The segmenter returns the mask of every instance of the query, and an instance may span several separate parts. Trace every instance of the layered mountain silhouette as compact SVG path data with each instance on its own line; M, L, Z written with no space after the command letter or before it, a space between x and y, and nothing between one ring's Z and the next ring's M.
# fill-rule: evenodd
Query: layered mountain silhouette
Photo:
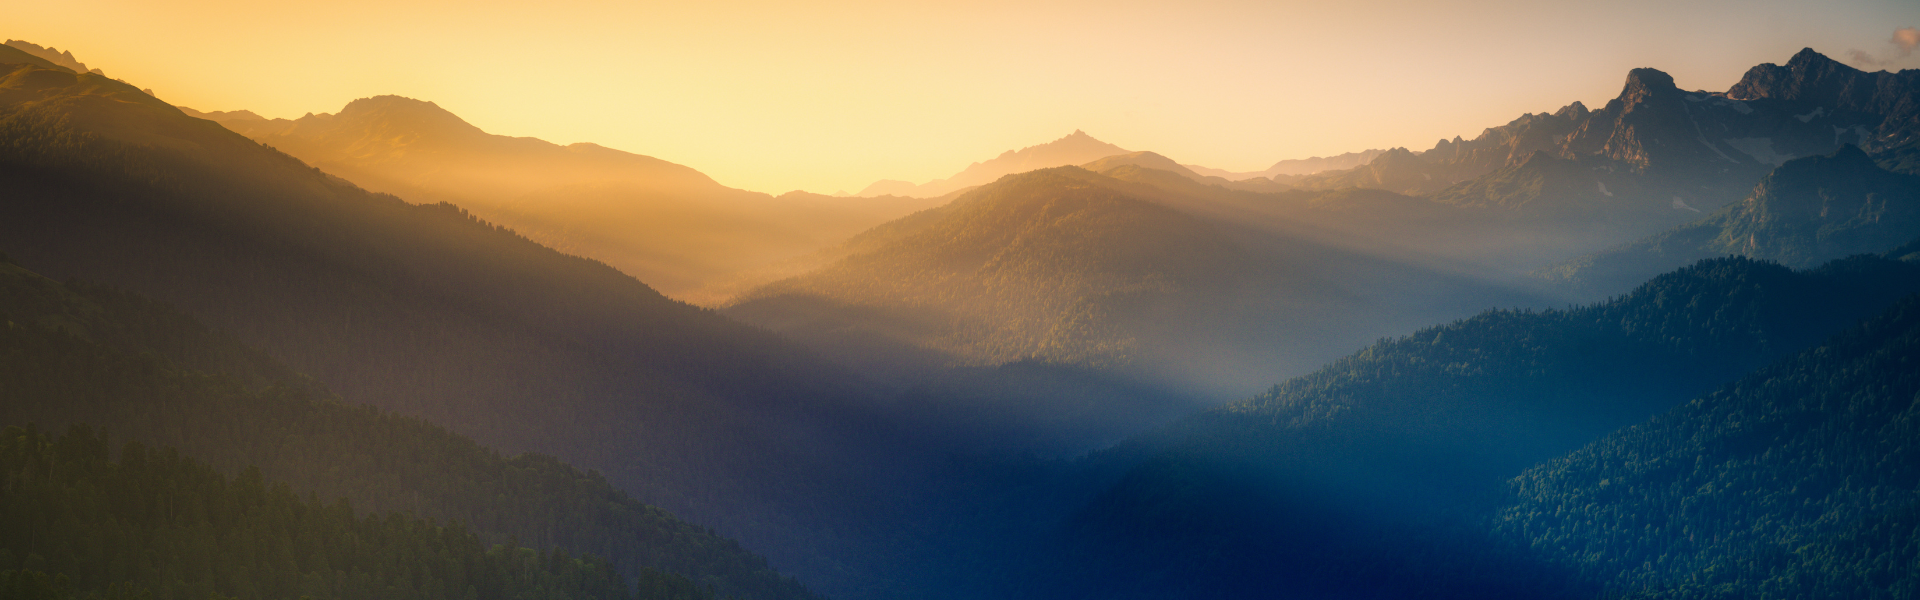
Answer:
M538 451L594 471L636 498L728 533L770 556L784 570L845 579L820 548L840 541L796 532L851 515L874 517L893 510L869 490L916 449L868 416L873 397L854 375L766 332L672 300L607 265L554 251L448 204L417 205L363 189L108 78L24 62L7 65L0 89L0 135L11 141L0 155L0 239L12 260L55 279L80 278L140 293L166 302L321 381L345 398L436 423L505 452Z
M1386 150L1371 149L1359 152L1352 152L1326 157L1314 157L1303 159L1287 159L1279 161L1265 170L1256 172L1235 172L1192 165L1184 165L1202 175L1219 177L1236 181L1262 177L1271 179L1289 176L1309 175L1325 171L1351 169L1368 163Z
M90 69L83 63L77 60L70 51L60 51L56 48L44 47L22 40L7 39L5 45L45 60L53 64L73 71L77 73L92 73L98 75L105 75L98 69Z
M433 103L395 96L380 96L353 101L336 114L310 114L297 119L265 119L246 111L189 114L206 118L373 191L394 194L415 203L451 202L552 248L605 262L678 299L706 303L716 302L779 263L801 257L872 226L925 207L925 203L904 198L839 198L796 191L777 197L725 187L696 170L662 160L585 143L562 146L535 139L491 135Z
M1110 165L1102 174L1068 166L1011 176L962 194L951 203L862 233L837 250L839 260L807 274L758 288L724 310L726 314L779 331L885 376L948 365L994 365L1026 360L1136 370L1208 390L1260 384L1235 373L1303 370L1325 359L1329 349L1357 345L1412 324L1471 313L1477 306L1524 297L1402 257L1387 258L1346 246L1317 228L1293 223L1283 216L1312 207L1261 194L1202 184L1186 174L1143 167L1140 163L1179 167L1154 153L1138 153L1096 161L1089 166Z
M1615 293L1661 270L1708 257L1738 255L1775 261L1791 267L1806 268L1851 254L1879 252L1920 235L1920 177L1885 171L1857 147L1849 144L1832 155L1795 159L1775 169L1756 186L1750 196L1693 223L1542 271L1545 278L1589 297Z
M1110 156L1126 154L1130 151L1096 139L1079 130L1064 137L1044 144L1008 151L990 160L973 163L960 172L950 177L921 184L892 180L884 180L870 185L860 192L858 196L877 196L888 195L927 198L938 197L970 187L989 183L1003 176L1041 169L1082 164Z
M82 594L138 596L107 576L162 586L157 596L625 597L720 598L893 598L1902 597L1914 586L1913 347L1920 278L1913 73L1863 73L1804 50L1784 66L1760 65L1728 92L1685 91L1656 69L1632 70L1619 96L1596 110L1577 103L1417 151L1401 148L1279 163L1259 174L1217 172L1075 134L1001 156L934 183L875 183L873 199L735 191L686 166L600 147L491 135L430 102L382 96L295 120L181 110L59 56L6 44L0 48L0 369L0 423L95 424L139 443L115 457L94 431L7 430L0 500L47 510L0 512L0 587L54 590L53 573L71 573ZM245 517L221 521L132 510L191 497ZM1542 297L1520 276L1552 264L1571 294ZM459 595L445 585L468 570L514 573ZM151 545L189 527L234 543ZM307 531L348 531L333 555L313 552ZM233 569L168 572L206 555ZM726 297L747 290L717 311L672 300ZM1607 301L1540 311L1582 294Z

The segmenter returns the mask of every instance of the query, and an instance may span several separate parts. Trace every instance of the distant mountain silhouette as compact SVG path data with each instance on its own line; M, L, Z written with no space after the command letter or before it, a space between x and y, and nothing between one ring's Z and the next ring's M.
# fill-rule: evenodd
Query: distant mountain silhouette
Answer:
M42 47L27 41L8 39L4 45L18 49L32 55L46 60L54 64L71 70L77 73L91 73L99 75L105 75L100 69L90 69L83 63L77 60L70 51L60 51L56 48L48 47Z
M1108 166L1101 174L1067 166L1010 176L966 192L947 204L864 232L836 251L838 259L817 270L755 289L724 310L730 316L768 327L879 373L954 365L997 365L1027 360L1120 369L1203 389L1243 389L1260 384L1244 371L1304 371L1336 348L1353 346L1416 323L1470 313L1484 303L1516 300L1501 288L1438 270L1412 259L1377 256L1381 249L1352 247L1314 227L1289 224L1314 208L1301 201L1220 187L1183 174L1141 165L1179 166L1155 153L1134 153L1088 163Z
M1141 151L1105 157L1080 165L1083 168L1097 173L1123 165L1129 165L1171 172L1199 181L1206 181L1209 177L1200 174L1162 155L1148 151Z
M1738 255L1775 261L1791 267L1806 268L1851 254L1880 252L1920 235L1920 176L1886 172L1856 146L1848 145L1833 154L1795 159L1773 170L1747 197L1699 220L1641 240L1544 270L1542 276L1595 298L1630 288L1632 282L1677 265L1715 256Z
M1309 175L1325 171L1349 169L1369 163L1385 150L1372 149L1358 152L1350 152L1328 157L1314 157L1303 159L1289 159L1279 161L1265 170L1254 172L1233 172L1194 165L1183 165L1202 175L1221 177L1230 180L1237 181L1259 177L1274 178L1289 176Z
M1082 164L1109 156L1127 154L1128 150L1098 140L1077 129L1065 137L1043 144L1005 152L999 156L986 161L973 163L964 170L948 178L915 185L910 182L887 180L874 183L858 193L859 197L887 195L926 198L942 196L968 187L986 184L1006 175L1054 167Z
M1726 93L1682 91L1667 74L1654 69L1632 69L1618 96L1597 110L1576 102L1551 113L1528 114L1471 139L1442 140L1426 151L1389 150L1356 168L1274 179L1277 183L1309 192L1359 188L1387 190L1488 213L1489 220L1510 222L1505 231L1491 232L1497 238L1558 240L1559 250L1531 253L1536 261L1569 250L1581 255L1687 223L1745 196L1766 173L1794 158L1831 154L1847 144L1857 145L1894 170L1916 164L1910 154L1920 131L1910 97L1920 97L1920 72L1866 74L1805 49L1784 67L1760 65ZM1505 257L1462 257L1520 267L1523 252ZM1421 237L1403 224L1382 222L1376 229L1393 227ZM1357 223L1335 225L1353 232L1369 229Z
M797 192L776 196L727 188L690 167L585 143L562 146L536 139L490 135L433 103L392 95L355 100L337 114L310 114L297 119L263 119L247 111L190 114L219 122L231 129L375 191L395 194L414 202L452 202L556 249L601 260L678 299L713 303L762 276L761 271L842 240L863 229L925 207L925 203L907 199L840 198Z

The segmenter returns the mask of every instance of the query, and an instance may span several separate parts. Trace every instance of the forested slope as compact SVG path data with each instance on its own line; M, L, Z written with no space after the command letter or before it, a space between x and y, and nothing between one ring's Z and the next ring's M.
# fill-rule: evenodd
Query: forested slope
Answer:
M1643 424L1622 430L1567 456L1532 469L1512 481L1512 499L1493 522L1502 533L1523 541L1537 554L1616 590L1647 598L1911 598L1920 590L1920 425L1920 299L1915 296L1841 336L1686 403Z
M1097 581L1090 589L1064 585L1058 592L1077 597L1205 597L1287 590L1305 597L1393 597L1417 591L1436 597L1585 594L1581 581L1497 541L1477 520L1503 479L1817 342L1920 288L1920 265L1859 256L1806 273L1741 258L1709 261L1654 279L1627 295L1602 304L1563 310L1497 311L1380 343L1253 399L1202 414L1106 453L1139 464L1070 522L1063 581Z
M489 544L514 540L542 550L560 549L604 557L613 571L634 578L651 570L679 574L725 595L742 598L814 598L811 593L735 543L630 498L601 477L539 454L508 457L431 424L368 407L341 404L314 382L159 303L97 285L53 282L0 259L0 397L0 425L95 425L114 439L172 448L231 474L254 467L268 479L284 483L301 495L350 499L358 509L377 512L400 511L445 522L460 521Z
M269 482L254 468L230 478L171 449L153 449L131 441L115 452L106 438L78 425L56 438L34 427L0 429L0 472L8 476L0 489L0 595L17 600L50 600L67 597L188 599L219 598L357 598L402 597L435 600L524 597L609 600L705 600L713 595L684 578L646 569L638 577L638 590L601 558L486 543L458 523L444 525L398 513L360 515L347 500L324 504L311 494L303 499L282 482Z

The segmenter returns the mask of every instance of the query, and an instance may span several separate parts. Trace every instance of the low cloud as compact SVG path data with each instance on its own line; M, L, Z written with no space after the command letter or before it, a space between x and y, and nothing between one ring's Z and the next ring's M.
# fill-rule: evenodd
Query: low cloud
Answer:
M1884 66L1911 56L1920 45L1920 30L1913 27L1902 27L1895 30L1888 42L1890 47L1883 49L1882 53L1877 55L1856 49L1847 51L1848 61L1861 66Z

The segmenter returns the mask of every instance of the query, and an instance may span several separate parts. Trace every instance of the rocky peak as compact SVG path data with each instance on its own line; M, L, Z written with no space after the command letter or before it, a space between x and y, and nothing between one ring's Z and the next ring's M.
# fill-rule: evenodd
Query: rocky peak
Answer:
M1753 67L1726 93L1729 98L1744 100L1771 98L1786 100L1808 100L1821 103L1859 101L1874 94L1874 86L1860 84L1869 74L1833 60L1807 47L1794 55L1784 67L1770 63Z
M1786 65L1788 69L1802 72L1817 69L1830 69L1836 67L1848 69L1853 69L1810 48L1804 48L1793 56Z
M1650 68L1636 68L1629 72L1626 83L1619 97L1620 100L1629 106L1645 101L1650 98L1671 92L1675 93L1679 92L1671 76L1659 70Z
M1404 147L1398 147L1387 150L1376 157L1369 164L1375 167L1414 163L1419 160L1411 151Z
M1571 104L1564 107L1554 113L1554 116L1558 118L1575 120L1583 118L1589 115L1591 111L1580 102L1576 101Z

